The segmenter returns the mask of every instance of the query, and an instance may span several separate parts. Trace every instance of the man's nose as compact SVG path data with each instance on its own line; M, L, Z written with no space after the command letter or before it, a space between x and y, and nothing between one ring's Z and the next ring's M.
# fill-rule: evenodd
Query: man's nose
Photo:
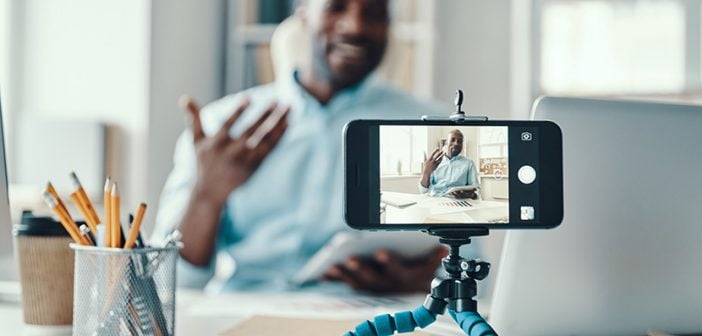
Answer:
M364 27L362 10L360 5L352 2L347 8L347 9L337 23L337 27L341 33L349 35L359 35L363 33Z

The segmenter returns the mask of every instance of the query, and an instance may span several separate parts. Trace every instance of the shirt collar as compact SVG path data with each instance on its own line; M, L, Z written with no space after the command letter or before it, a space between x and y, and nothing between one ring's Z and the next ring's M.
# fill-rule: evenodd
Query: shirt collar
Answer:
M282 96L282 99L289 102L292 107L291 113L296 114L307 115L316 113L326 117L330 117L341 111L346 110L353 106L360 104L367 98L368 94L377 84L377 80L375 75L372 73L355 85L342 90L334 95L330 101L325 105L320 104L299 82L299 71L295 70L286 75L281 76L276 82L278 89Z

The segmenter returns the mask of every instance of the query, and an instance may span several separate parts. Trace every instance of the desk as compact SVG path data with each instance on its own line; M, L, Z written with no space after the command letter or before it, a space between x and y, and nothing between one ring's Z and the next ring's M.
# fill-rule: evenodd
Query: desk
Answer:
M436 224L449 223L470 223L507 222L509 214L508 201L457 200L451 197L433 197L421 194L413 194L383 191L381 199L386 205L385 223L390 224L423 223L432 223Z
M250 315L260 314L264 315L277 308L260 304L264 302L269 302L275 305L277 300L283 300L293 302L307 299L311 306L318 302L323 297L319 294L313 293L298 293L262 294L240 293L226 294L210 297L199 291L185 290L179 290L177 294L176 325L176 335L216 335L230 328ZM23 326L21 308L18 304L0 303L0 323L2 335L63 335L59 333L40 333ZM434 335L460 335L461 331L446 315L440 317L438 321L426 330ZM359 316L363 309L354 312L348 311L337 318L347 318L354 315L358 317L360 324L361 320L372 318L375 314L385 312L382 308L368 308L367 313ZM403 297L403 303L398 303L405 309L413 309L423 301L423 294L410 297ZM344 295L343 298L364 298L363 296ZM330 308L328 312L330 318L336 312ZM287 316L291 316L289 306L287 312L283 311ZM252 304L252 299L259 302ZM309 310L315 308L305 307Z

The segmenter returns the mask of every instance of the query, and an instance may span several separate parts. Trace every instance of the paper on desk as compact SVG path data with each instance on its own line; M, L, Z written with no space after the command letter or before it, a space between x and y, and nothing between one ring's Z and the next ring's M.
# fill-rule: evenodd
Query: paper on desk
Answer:
M312 317L326 319L368 318L377 314L403 310L411 310L423 303L424 295L381 297L348 294L344 295L337 295L310 293L231 293L203 299L192 303L188 311L188 315L199 316L228 316L247 317L255 315L263 315L296 318L307 318Z
M223 336L248 336L252 335L265 336L274 336L285 335L290 336L341 335L348 331L352 331L359 322L358 320L335 320L292 318L265 316L255 316L238 324L233 328L222 333ZM408 335L413 335L417 336L424 335L430 335L421 331L416 331Z

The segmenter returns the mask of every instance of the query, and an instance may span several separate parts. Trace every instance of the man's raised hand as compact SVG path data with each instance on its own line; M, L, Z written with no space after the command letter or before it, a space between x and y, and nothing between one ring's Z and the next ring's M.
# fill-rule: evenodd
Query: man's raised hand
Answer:
M230 129L247 109L251 103L245 98L236 107L231 115L214 135L208 137L203 130L200 114L200 109L191 97L184 96L178 101L191 117L194 147L196 152L198 172L194 191L197 197L204 197L218 204L224 203L229 194L247 181L266 157L280 141L288 126L287 118L290 108L280 106L276 103L270 104L261 116L239 136L235 138L230 136Z

